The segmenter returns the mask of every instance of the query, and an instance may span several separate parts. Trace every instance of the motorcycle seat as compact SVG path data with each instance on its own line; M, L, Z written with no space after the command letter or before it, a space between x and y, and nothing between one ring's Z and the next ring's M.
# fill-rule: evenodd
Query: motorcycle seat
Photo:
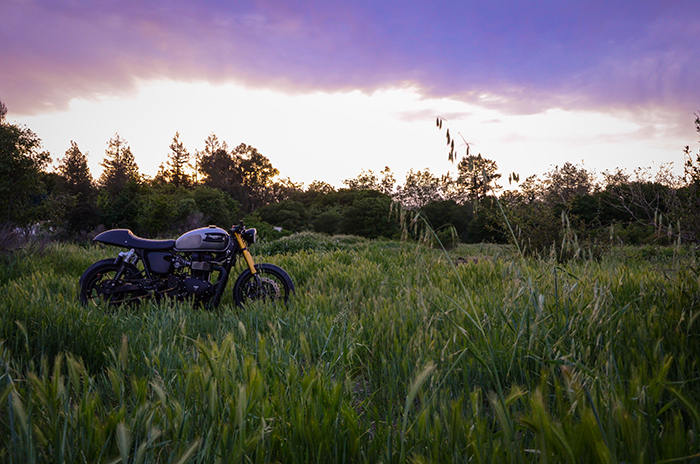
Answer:
M153 251L156 250L165 250L172 249L175 244L175 240L160 240L144 239L136 236L129 229L112 229L98 234L93 240L98 242L121 247Z

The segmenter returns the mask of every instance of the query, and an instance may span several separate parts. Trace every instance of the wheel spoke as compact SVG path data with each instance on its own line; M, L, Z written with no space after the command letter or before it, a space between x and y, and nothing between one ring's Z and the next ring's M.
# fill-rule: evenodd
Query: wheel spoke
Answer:
M84 303L90 303L96 306L106 303L110 306L118 306L127 303L132 303L142 298L143 295L136 286L132 285L129 279L133 278L138 273L133 270L127 269L122 272L118 266L111 263L105 263L92 274L88 276L81 290L81 297Z
M240 277L234 292L237 305L243 305L247 301L262 301L269 302L282 301L287 302L290 291L293 291L293 287L283 273L283 271L278 271L271 265L262 264L257 270L256 274L247 274L242 281Z

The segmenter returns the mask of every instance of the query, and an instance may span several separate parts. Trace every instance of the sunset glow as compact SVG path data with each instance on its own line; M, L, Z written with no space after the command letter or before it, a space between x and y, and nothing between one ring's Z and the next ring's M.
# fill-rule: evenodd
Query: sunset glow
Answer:
M443 136L434 126L435 117L442 116L471 144L472 150L496 161L502 173L540 174L569 160L597 172L620 168L653 167L672 161L680 170L683 146L697 142L692 122L700 106L697 37L700 32L700 4L694 1L598 3L566 7L557 2L547 2L536 11L514 2L500 2L497 7L480 2L410 2L394 7L357 3L258 2L242 7L223 2L63 2L2 0L5 27L0 32L0 62L12 65L0 67L0 99L9 107L8 119L25 124L37 133L55 159L61 158L73 139L89 156L92 173L98 176L107 141L117 132L129 142L143 173L153 176L168 153L168 145L177 130L188 151L202 150L205 137L213 132L231 147L243 142L255 146L286 176L305 184L320 179L336 185L365 169L379 171L389 165L400 183L410 167L441 174L452 168L447 159Z

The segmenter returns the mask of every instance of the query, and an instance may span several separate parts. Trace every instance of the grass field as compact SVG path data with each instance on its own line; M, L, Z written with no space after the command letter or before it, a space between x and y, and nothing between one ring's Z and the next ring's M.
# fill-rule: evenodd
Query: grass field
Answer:
M288 306L254 305L244 310L233 307L230 287L220 309L211 313L180 306L143 304L139 309L107 313L98 308L83 309L76 301L78 277L93 261L114 255L114 249L53 244L43 251L4 258L0 271L0 462L121 462L126 463L305 462L543 462L612 463L697 462L700 458L700 322L700 267L693 251L683 248L612 249L603 259L574 261L564 264L521 257L507 247L483 245L461 246L447 253L415 244L302 234L255 247L255 260L281 265L293 278L298 291Z

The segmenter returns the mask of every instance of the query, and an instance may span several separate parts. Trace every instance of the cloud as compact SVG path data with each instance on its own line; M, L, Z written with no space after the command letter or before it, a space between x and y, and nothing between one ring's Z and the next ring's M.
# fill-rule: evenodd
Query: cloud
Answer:
M700 8L696 0L669 2L646 1L575 4L554 1L541 3L461 1L351 2L274 1L247 2L164 0L148 1L88 1L10 0L3 3L3 26L0 30L0 62L10 64L0 68L0 96L13 114L32 114L66 108L70 100L134 94L138 82L159 79L221 83L231 81L250 86L274 88L283 92L348 91L356 88L368 94L382 88L411 86L430 97L449 97L516 114L536 113L553 107L590 108L605 106L630 109L646 105L687 107L694 102L700 83L699 52L695 38L700 34Z

